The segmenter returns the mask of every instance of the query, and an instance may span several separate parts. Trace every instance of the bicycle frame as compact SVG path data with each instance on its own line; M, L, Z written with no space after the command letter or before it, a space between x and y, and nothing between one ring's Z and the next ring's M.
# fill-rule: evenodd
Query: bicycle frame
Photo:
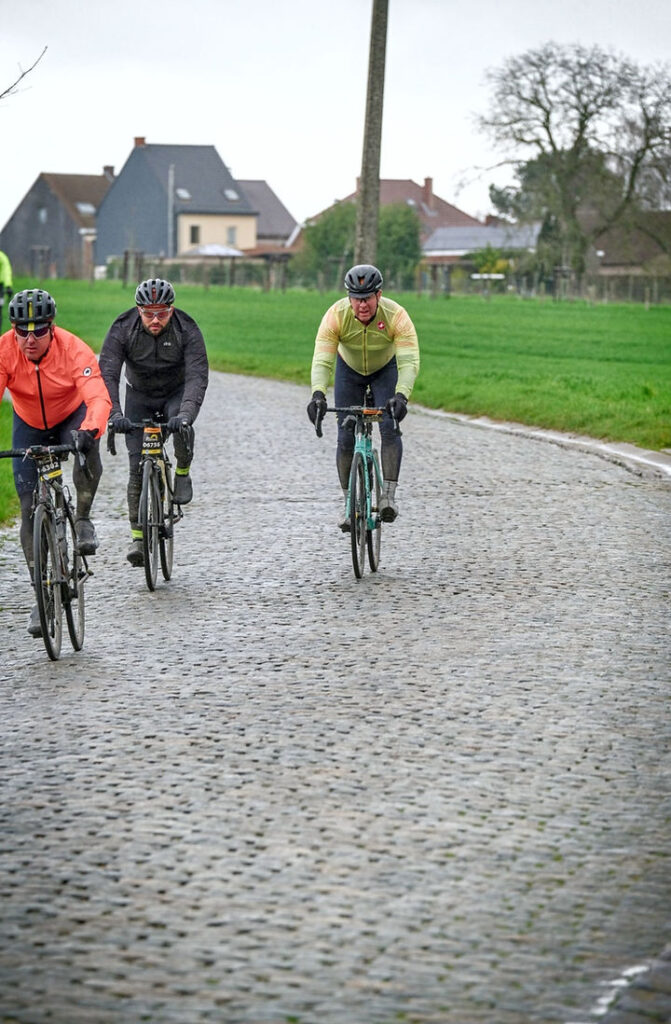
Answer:
M35 445L26 449L16 449L0 452L0 457L32 458L36 463L37 479L33 493L32 510L34 526L33 547L38 550L38 534L41 544L47 542L43 551L49 548L53 556L46 576L34 579L44 645L50 658L55 661L60 655L62 627L62 611L65 607L69 634L75 651L82 648L84 636L84 599L81 587L91 573L85 556L77 550L74 529L74 510L68 486L64 483L61 457L75 451L74 445ZM71 529L73 549L70 554L68 544L68 525ZM33 572L37 578L39 568L36 562Z
M374 422L378 421L382 418L383 410L366 407L351 407L343 423L354 421L355 443L352 463L357 453L362 455L366 467L372 465L378 484L382 487L382 476L377 452L373 445L372 431ZM372 501L370 473L365 473L366 514L366 529L371 530L379 528L381 522L377 508L373 507ZM352 509L352 483L350 479L346 507L346 514L351 517Z
M346 516L349 521L353 569L357 579L362 579L367 549L369 567L373 573L378 569L382 524L379 508L379 497L382 487L382 476L378 454L373 444L373 424L380 421L385 413L384 409L365 405L359 406L326 408L326 412L334 412L342 416L343 425L353 423L355 439L346 502Z
M142 423L143 434L140 464L141 468L145 462L150 461L157 466L160 476L162 489L166 487L166 467L171 465L164 441L163 426L153 421L146 421Z
M169 580L172 573L173 551L173 525L184 517L181 506L173 504L172 464L166 446L168 433L164 422L156 415L139 422L130 424L131 428L143 430L140 458L139 472L143 482L140 500L140 523L142 531L145 577L149 591L155 590L159 556L164 579ZM112 455L116 454L115 432L111 424L108 429L108 449ZM152 488L157 488L157 494L152 501ZM151 481L155 476L156 484Z

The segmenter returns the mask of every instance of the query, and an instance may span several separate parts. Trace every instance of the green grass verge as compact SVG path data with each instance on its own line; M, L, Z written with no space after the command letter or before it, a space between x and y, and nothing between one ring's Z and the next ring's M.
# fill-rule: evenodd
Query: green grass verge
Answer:
M410 311L420 338L421 369L412 399L430 407L569 432L581 433L606 440L630 442L653 450L671 446L671 308L522 300L511 297L456 297L435 299L408 294L394 296ZM306 403L309 396L309 372L315 333L324 310L339 295L297 291L283 293L234 288L178 286L178 304L196 318L204 332L212 369L293 381L306 386ZM59 308L58 321L98 350L113 318L133 304L134 288L115 282L62 281L48 282ZM7 475L10 467L3 459L0 476ZM32 283L24 279L14 287L28 287Z
M12 464L10 459L1 459L0 464L0 522L4 522L18 514L19 505L13 483ZM6 401L0 401L0 450L11 448L11 434L12 408L10 403Z

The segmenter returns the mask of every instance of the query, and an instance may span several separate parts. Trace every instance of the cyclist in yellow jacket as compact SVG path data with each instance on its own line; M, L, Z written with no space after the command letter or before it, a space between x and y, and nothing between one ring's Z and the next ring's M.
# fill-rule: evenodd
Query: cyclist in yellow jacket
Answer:
M395 429L394 420L399 423L406 415L408 402L419 370L419 349L416 331L406 310L391 299L382 296L382 275L376 267L362 263L351 268L344 278L348 296L337 301L326 312L317 331L311 373L312 398L306 410L311 421L318 428L327 408L326 391L334 370L334 402L336 406L362 405L367 387L371 388L374 406L385 408L386 412L380 423L382 472L384 477L379 513L384 522L393 522L398 514L396 494L403 449L400 435ZM343 425L344 417L339 414L336 462L340 483L346 499L354 445L353 424ZM350 532L349 520L345 514L339 524L342 532Z
M6 253L0 250L0 335L2 332L2 317L5 298L10 299L13 294L13 280L11 263Z

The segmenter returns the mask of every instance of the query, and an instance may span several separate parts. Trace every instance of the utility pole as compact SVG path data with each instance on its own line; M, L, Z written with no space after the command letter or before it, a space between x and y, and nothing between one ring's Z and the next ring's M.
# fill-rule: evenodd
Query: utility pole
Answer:
M379 211L379 178L386 48L388 0L373 0L367 92L362 161L358 201L354 256L356 263L375 263L376 258Z
M167 256L169 260L175 255L174 234L174 207L175 185L175 164L170 164L168 170L167 209Z

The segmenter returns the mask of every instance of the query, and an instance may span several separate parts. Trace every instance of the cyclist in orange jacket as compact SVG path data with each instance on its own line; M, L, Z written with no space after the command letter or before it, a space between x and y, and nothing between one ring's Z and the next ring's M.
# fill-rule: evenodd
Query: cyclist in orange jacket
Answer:
M39 444L74 444L84 456L84 466L76 458L73 469L73 481L76 492L76 534L79 550L86 555L94 554L99 543L90 516L93 501L102 473L99 440L105 430L112 404L93 350L78 337L55 325L56 305L48 291L29 289L14 294L9 305L9 317L12 327L0 337L0 399L7 388L13 400L12 447L25 448ZM34 460L15 458L13 462L14 479L21 510L20 540L32 579L33 565L32 529L33 510L32 505L37 473ZM28 630L34 636L42 635L36 605L32 612Z

